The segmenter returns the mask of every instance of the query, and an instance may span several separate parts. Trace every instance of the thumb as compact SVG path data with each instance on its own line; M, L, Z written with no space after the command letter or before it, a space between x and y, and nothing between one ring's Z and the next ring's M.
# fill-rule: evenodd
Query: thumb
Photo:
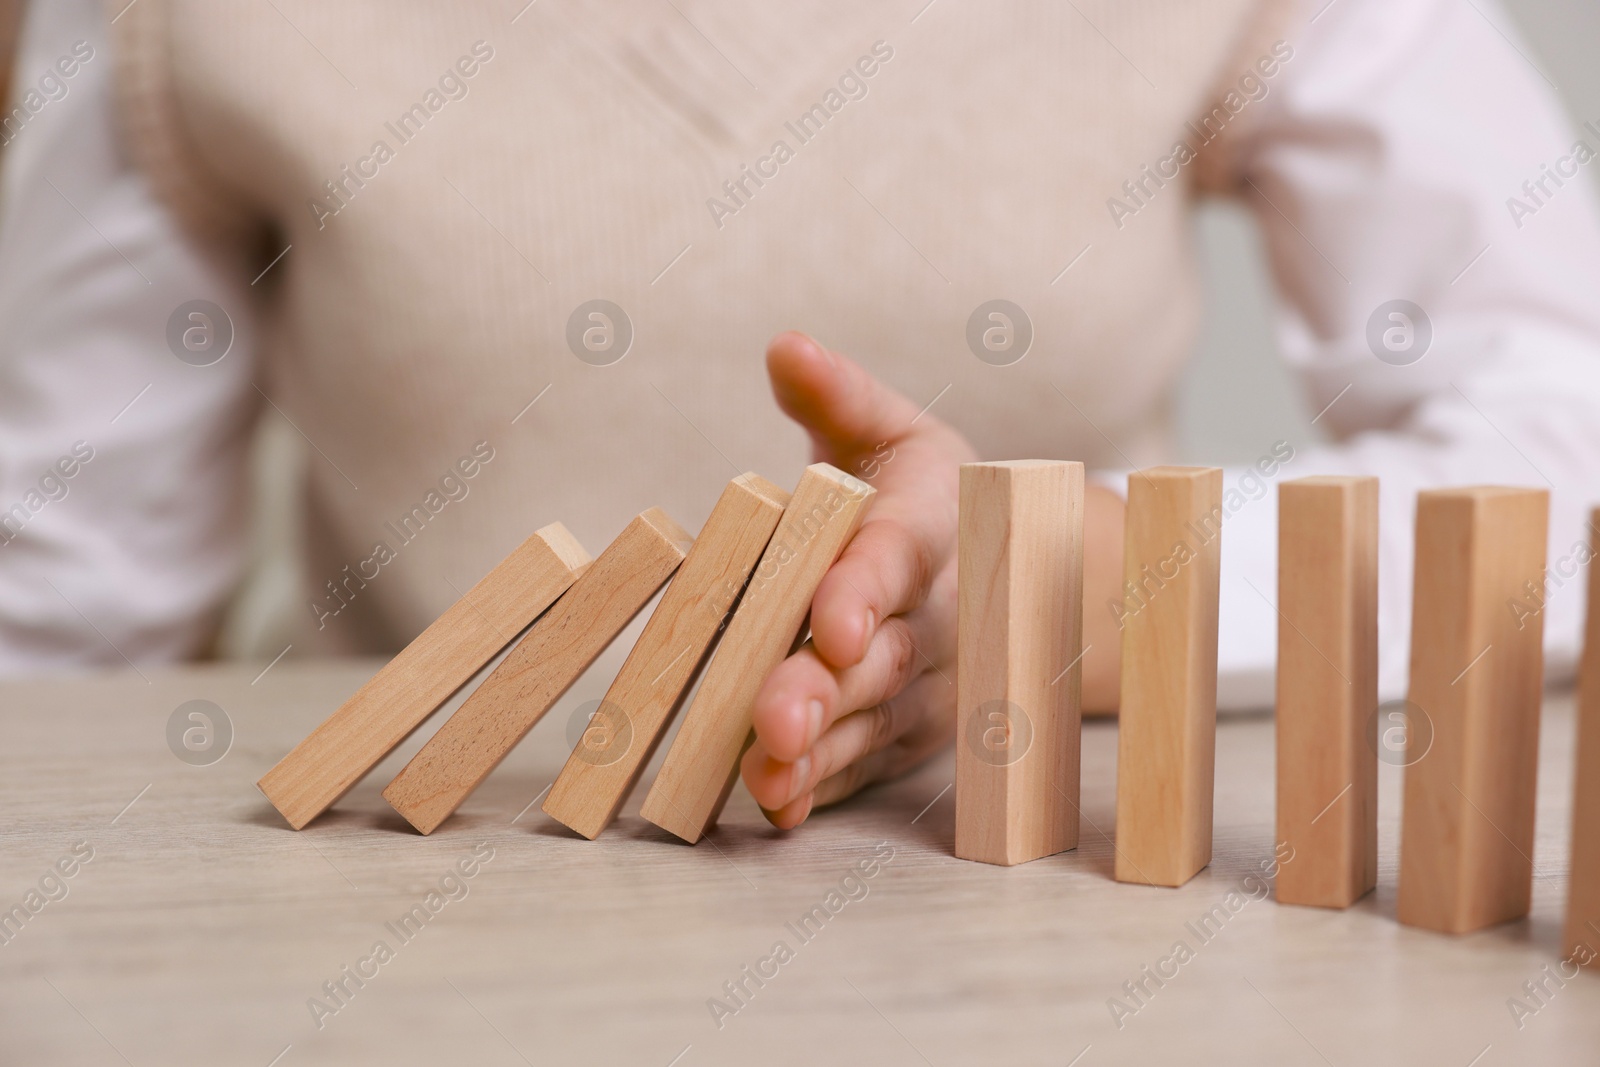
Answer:
M781 409L809 432L820 455L833 458L846 458L907 436L920 411L908 398L881 383L855 361L827 350L803 333L791 331L776 335L767 349L767 367L774 395Z

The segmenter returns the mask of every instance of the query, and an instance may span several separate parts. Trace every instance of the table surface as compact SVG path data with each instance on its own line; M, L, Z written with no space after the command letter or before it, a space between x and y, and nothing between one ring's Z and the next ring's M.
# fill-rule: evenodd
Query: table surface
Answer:
M272 667L203 667L0 685L0 909L11 909L44 881L48 898L0 951L0 1064L281 1064L836 1064L1447 1064L1576 1063L1600 1061L1600 976L1555 983L1538 1012L1515 1019L1507 1003L1558 961L1567 864L1573 721L1570 697L1551 696L1544 717L1533 909L1530 918L1460 938L1402 928L1395 920L1400 769L1382 767L1379 888L1346 912L1277 905L1252 876L1273 854L1273 726L1269 716L1228 717L1218 727L1214 862L1181 890L1113 883L1115 724L1085 726L1081 848L1009 870L953 859L952 755L782 834L769 828L741 786L715 834L691 848L638 819L638 791L615 826L594 843L564 831L532 805L563 763L572 712L603 691L604 679L582 681L454 817L428 839L411 832L378 793L441 715L306 832L288 830L253 782L378 667L373 661ZM168 748L168 717L192 699L212 700L233 723L232 748L210 766L185 764ZM1184 941L1193 952L1137 1005L1122 990ZM48 874L75 848L93 857L59 882ZM1233 909L1201 939L1197 923L1232 893ZM402 939L396 923L420 904L429 921ZM469 880L448 877L473 855L486 857ZM743 981L749 996L729 999L723 983ZM343 979L348 993L331 1000L323 983ZM827 922L797 925L819 904Z

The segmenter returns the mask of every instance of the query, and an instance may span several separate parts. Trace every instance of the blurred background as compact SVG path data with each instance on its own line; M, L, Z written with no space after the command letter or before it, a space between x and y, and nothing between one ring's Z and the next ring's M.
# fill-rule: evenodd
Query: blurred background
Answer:
M1206 315L1194 358L1185 371L1177 409L1178 462L1216 465L1254 461L1263 440L1324 441L1300 392L1279 357L1275 337L1273 292L1259 236L1247 210L1223 200L1203 203L1195 222L1206 287ZM254 463L255 513L251 571L232 609L218 649L223 657L270 659L292 639L289 619L306 608L297 598L299 561L294 538L300 508L297 476L305 460L303 440L281 419L261 420ZM1572 128L1600 119L1600 1L1595 0L1500 0L1522 32L1516 45L1560 94ZM1600 185L1595 167L1584 169L1584 180Z

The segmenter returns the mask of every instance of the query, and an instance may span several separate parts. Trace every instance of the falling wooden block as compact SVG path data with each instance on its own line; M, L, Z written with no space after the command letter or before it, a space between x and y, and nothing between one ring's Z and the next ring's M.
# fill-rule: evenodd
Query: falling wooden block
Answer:
M1292 849L1292 859L1281 864L1275 881L1279 903L1345 908L1375 887L1377 850L1377 605L1378 481L1370 477L1310 477L1282 483L1278 495L1277 812L1277 840Z
M959 858L1010 866L1077 847L1079 821L1080 671L1076 670L1082 648L1083 464L1074 462L1018 461L962 464L960 471L955 855Z
M591 840L610 824L648 763L779 521L790 496L785 491L751 472L729 483L627 659L542 805L545 813Z
M340 798L571 586L590 563L589 555L564 526L556 522L537 531L492 570L377 673L259 781L258 786L294 829L301 829Z
M1115 878L1119 881L1168 886L1181 886L1211 861L1222 479L1218 468L1156 467L1129 476L1125 529L1124 598L1121 608L1122 648L1119 715Z
M1578 698L1578 727L1568 910L1566 923L1564 958L1590 967L1600 963L1600 562L1589 562L1586 634L1580 670ZM1591 515L1592 549L1600 551L1600 508Z
M823 462L808 467L740 602L641 809L643 818L693 844L713 826L737 778L739 761L750 740L752 704L768 674L785 658L797 639L818 585L858 529L876 492L870 485Z
M387 786L382 796L422 834L431 833L481 783L640 610L680 565L693 539L659 508L652 508L636 517Z
M1528 581L1542 592L1545 573L1549 496L1545 490L1494 487L1425 491L1418 496L1409 700L1414 721L1407 738L1397 917L1405 924L1448 933L1464 933L1526 915L1530 901L1542 670L1543 613L1521 614L1513 607L1524 600Z

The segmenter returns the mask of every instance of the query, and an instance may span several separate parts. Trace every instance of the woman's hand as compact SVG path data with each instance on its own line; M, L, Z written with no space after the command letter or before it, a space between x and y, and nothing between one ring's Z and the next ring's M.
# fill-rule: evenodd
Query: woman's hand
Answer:
M811 434L814 460L828 462L872 484L878 493L862 527L818 587L810 611L811 640L769 674L752 708L756 739L743 760L744 781L773 824L787 829L802 823L814 806L835 802L876 781L902 774L941 748L953 734L955 705L956 557L959 465L977 458L964 438L916 403L879 382L852 360L827 351L802 334L786 333L773 339L766 357L778 404Z
M878 493L863 526L820 584L810 608L811 640L769 674L752 708L756 740L743 759L745 783L772 823L787 830L803 822L814 807L839 801L869 784L903 774L942 748L954 734L959 465L977 458L963 437L917 404L879 382L857 364L796 332L775 337L766 353L769 373L778 404L813 438L813 455L873 484ZM1084 641L1082 703L1086 714L1116 713L1121 638L1108 603L1121 594L1123 500L1110 490L1090 484L1085 499Z

